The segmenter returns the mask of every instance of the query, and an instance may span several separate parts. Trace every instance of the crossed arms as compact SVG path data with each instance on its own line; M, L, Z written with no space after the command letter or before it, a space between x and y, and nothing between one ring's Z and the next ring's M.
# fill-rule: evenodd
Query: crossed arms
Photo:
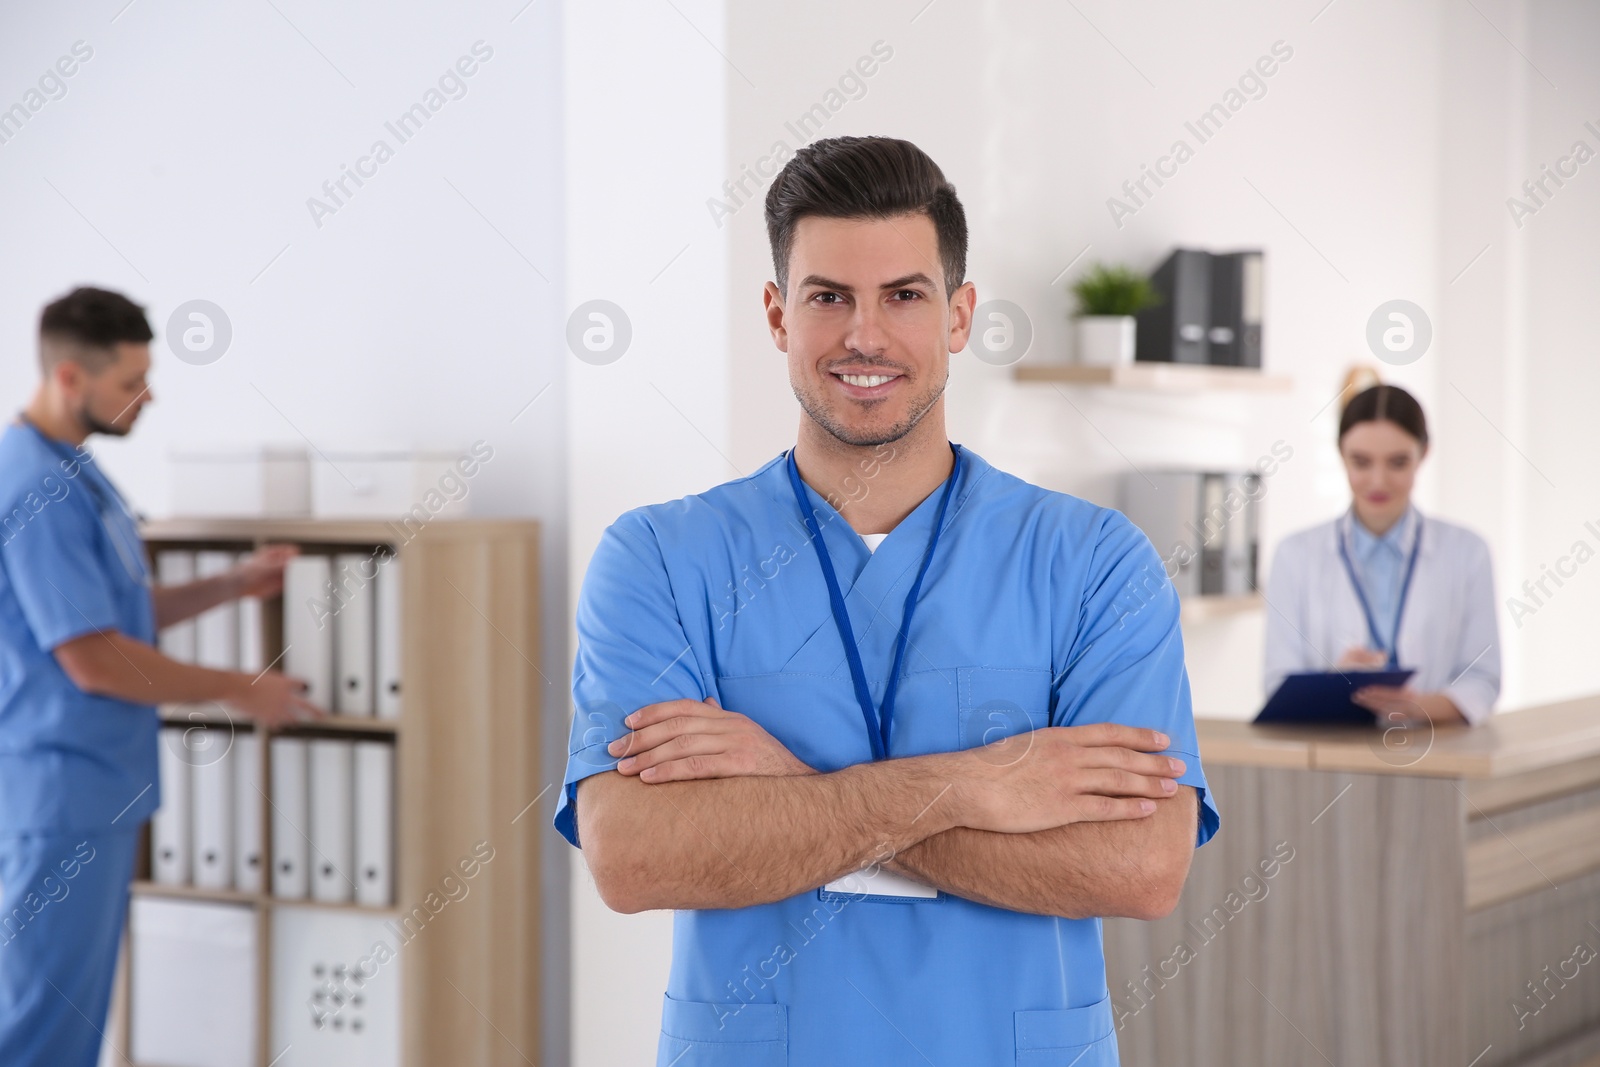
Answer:
M611 754L629 756L617 769L588 777L578 785L577 830L603 901L617 911L744 907L784 899L876 864L964 898L1012 910L1074 918L1109 915L1153 920L1173 911L1192 860L1198 816L1196 791L1174 781L1184 770L1180 761L1151 753L1167 748L1168 739L1155 731L1107 723L1032 731L984 748L861 764L821 775L803 764L751 719L709 703L683 700L648 706L628 718L631 733L611 744Z

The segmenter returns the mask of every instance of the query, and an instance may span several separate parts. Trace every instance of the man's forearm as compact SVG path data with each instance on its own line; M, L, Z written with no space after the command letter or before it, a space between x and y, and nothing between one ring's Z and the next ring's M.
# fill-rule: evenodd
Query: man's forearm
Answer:
M1006 834L956 827L927 838L898 854L884 867L969 900L1017 911L1074 918L1115 916L1150 919L1169 910L1186 875L1195 840L1198 797L1192 787L1181 787L1174 797L1157 801L1157 811L1146 819L1105 822L1082 822L1028 834Z
M115 631L103 631L78 638L56 650L57 658L74 683L86 691L142 704L193 703L227 699L251 681L248 674L199 667L174 661L149 644Z
M733 908L773 902L819 886L959 824L949 754L860 764L834 773L807 776L722 778L651 785L610 771L580 782L577 812L580 840L601 895L614 910Z
M239 581L233 574L224 574L179 585L157 586L151 592L158 628L163 628L196 616L209 609L238 597Z

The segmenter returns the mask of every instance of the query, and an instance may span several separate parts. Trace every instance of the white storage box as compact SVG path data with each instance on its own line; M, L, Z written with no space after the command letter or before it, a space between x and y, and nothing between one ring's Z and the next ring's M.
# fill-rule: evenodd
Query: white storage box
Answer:
M475 475L480 462L465 447L457 452L334 452L318 455L312 465L312 511L317 518L365 518L398 519L409 515L422 522L437 518L458 517L466 513L466 496L472 481L456 464L463 461Z
M251 907L135 897L130 908L130 1054L136 1062L174 1067L253 1067L257 1050L257 917Z
M270 1041L273 1051L284 1050L274 1067L395 1067L399 1065L399 1019L402 970L405 952L383 919L345 909L281 907L274 911ZM375 951L380 942L388 952Z
M307 453L303 448L267 446L234 448L174 449L169 455L172 473L171 512L176 516L242 518L265 517L302 517L310 514L310 468Z

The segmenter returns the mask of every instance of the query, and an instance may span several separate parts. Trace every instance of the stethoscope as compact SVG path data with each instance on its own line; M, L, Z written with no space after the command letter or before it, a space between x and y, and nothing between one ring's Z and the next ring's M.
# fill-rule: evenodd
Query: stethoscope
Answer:
M135 584L146 587L151 584L150 574L144 562L144 548L137 536L138 518L130 509L121 494L107 480L104 485L85 469L80 480L95 502L97 513L124 570ZM85 459L65 449L60 442L46 434L24 416L18 415L18 422L34 433L64 463L86 468Z
M1338 547L1346 572L1363 612L1371 640L1375 648L1387 653L1387 670L1399 670L1398 653L1398 638L1411 582L1415 571L1423 536L1423 517L1417 512L1413 544L1402 582L1396 610L1392 639L1386 643L1381 637L1374 614L1358 576L1346 543L1347 535L1345 526L1341 524L1338 531ZM1356 521L1352 510L1348 515L1350 522Z

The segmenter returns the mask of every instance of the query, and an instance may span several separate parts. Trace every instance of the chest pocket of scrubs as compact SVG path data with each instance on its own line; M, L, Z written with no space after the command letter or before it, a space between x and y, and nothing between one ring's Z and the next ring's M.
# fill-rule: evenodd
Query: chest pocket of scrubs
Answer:
M1050 725L1050 692L1052 676L1049 670L1041 668L964 667L957 669L959 746L963 749L979 747Z
M788 1067L787 1006L780 1004L746 1003L720 1003L677 1000L667 995L664 1000L661 1034L658 1046L658 1064L674 1067Z
M856 702L849 677L786 672L769 674L720 677L717 682L719 701L725 709L745 715L760 725L801 761L825 773L872 758L862 715Z
M1109 995L1097 1003L1081 1007L1053 1010L1018 1011L1014 1013L1016 1051L1015 1067L1118 1067L1120 1060L1117 1043L1113 1031L1113 1014Z

